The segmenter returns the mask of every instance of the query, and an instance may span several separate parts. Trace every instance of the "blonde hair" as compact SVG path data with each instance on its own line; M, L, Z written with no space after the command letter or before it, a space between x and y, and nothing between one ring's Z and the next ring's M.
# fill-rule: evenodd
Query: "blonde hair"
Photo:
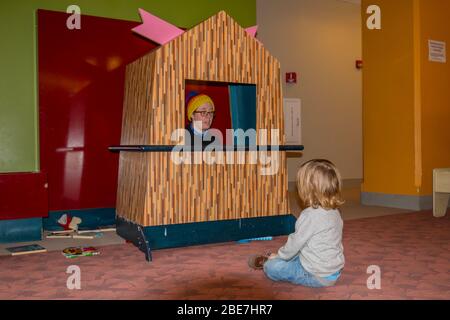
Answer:
M341 195L341 189L342 185L340 173L331 161L320 159L316 159L304 163L300 168L297 174L297 187L302 207L305 208L312 207L316 209L321 207L327 210L339 208L344 202Z

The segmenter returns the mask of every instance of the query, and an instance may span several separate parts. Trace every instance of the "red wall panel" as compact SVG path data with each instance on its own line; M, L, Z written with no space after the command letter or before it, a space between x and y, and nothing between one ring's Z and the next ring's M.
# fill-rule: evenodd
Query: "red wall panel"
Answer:
M47 216L48 210L48 198L46 184L46 177L44 173L10 173L6 174L0 174L0 220L42 217Z
M81 30L69 30L66 26L68 14L43 10L38 10L39 113L40 117L40 155L41 171L48 175L49 211L115 207L116 199L118 164L118 154L111 153L107 150L107 146L120 144L124 86L125 65L154 49L157 45L134 34L131 29L140 23L81 15Z

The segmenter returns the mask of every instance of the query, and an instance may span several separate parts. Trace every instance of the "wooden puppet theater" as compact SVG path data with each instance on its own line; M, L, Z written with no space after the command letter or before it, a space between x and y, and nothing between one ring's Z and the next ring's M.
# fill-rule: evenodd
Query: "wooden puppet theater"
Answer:
M288 181L285 149L281 148L277 151L279 158L279 169L274 175L260 175L261 164L206 164L176 164L171 159L171 151L149 148L150 152L136 152L131 149L119 148L120 154L117 206L117 231L120 236L135 243L151 259L149 248L155 249L240 240L258 237L284 235L292 232L295 220L290 213L288 199ZM250 35L229 16L222 11L137 60L127 66L121 142L121 146L174 146L171 136L174 130L185 127L186 105L186 84L188 80L256 85L256 131L263 129L280 129L280 140L273 143L282 147L284 143L284 116L279 62L269 53L257 39ZM242 156L249 157L249 151L223 151L234 157ZM271 145L270 133L265 145Z

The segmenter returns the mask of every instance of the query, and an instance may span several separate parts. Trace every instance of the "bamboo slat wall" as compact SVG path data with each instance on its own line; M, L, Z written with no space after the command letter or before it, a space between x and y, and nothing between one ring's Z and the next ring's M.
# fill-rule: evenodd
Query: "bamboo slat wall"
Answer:
M249 35L223 11L134 62L127 67L121 144L171 145L175 143L169 139L176 128L184 128L185 118L185 80L217 81L234 83L257 84L257 129L280 129L280 140L273 144L284 144L284 131L280 68L279 62L267 52L260 42ZM118 215L145 226L151 226L279 215L288 213L286 156L284 152L279 152L279 172L271 176L260 175L261 164L219 164L177 165L172 162L170 153L157 153L135 154L122 152L120 159L117 211ZM240 153L228 154L236 159ZM267 143L271 143L270 134Z

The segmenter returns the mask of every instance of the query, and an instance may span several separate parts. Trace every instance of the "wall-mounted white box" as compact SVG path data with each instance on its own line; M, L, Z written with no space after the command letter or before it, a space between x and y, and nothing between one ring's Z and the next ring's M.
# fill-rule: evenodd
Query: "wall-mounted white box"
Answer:
M285 135L286 141L284 142L288 145L301 145L302 140L301 129L301 99L285 98L284 101L284 113L285 131Z

